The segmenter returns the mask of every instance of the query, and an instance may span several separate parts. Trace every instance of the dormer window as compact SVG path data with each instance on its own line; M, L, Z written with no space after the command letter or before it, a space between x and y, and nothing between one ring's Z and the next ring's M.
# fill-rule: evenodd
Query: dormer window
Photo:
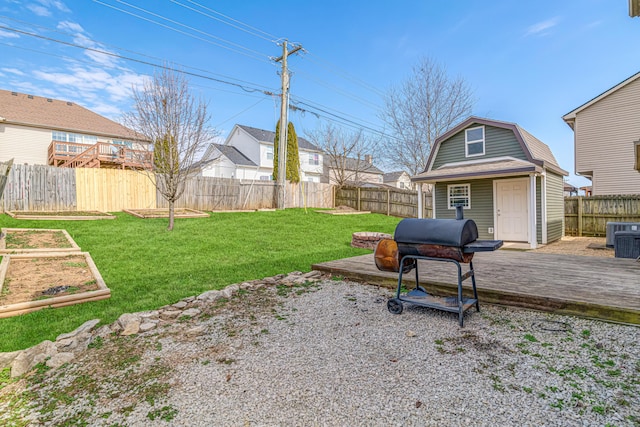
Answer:
M465 130L465 156L467 157L480 156L485 154L485 138L484 125L479 127L469 128Z

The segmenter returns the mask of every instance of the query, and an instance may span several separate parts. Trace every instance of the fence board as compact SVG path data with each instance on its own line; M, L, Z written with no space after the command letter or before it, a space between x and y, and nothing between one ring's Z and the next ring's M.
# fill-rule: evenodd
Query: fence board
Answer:
M71 170L75 172L77 196L77 210L95 210L107 212L121 211L125 209L147 209L156 207L156 191L154 181L146 173L128 170L114 169L75 168Z
M418 217L418 209L417 207L418 195L417 191L388 188L362 187L344 187L336 190L335 201L335 206L348 206L358 210L367 211L405 218ZM423 217L427 218L432 217L432 211L431 207L432 199L429 193L423 193L423 199L424 213Z
M184 192L176 203L176 207L204 210L251 210L275 207L275 196L276 184L272 181L255 181L208 177L193 177L186 182ZM298 184L287 183L286 192L286 208L292 208L304 207L325 208L332 207L332 187L328 184L303 182ZM168 203L158 192L157 197L157 207L162 208L168 208Z
M65 169L42 165L14 164L9 173L2 198L2 210L7 211L39 211L62 210L76 210L76 195L75 174L72 169Z
M565 234L569 235L584 236L606 236L606 222L640 222L640 195L634 195L626 196L603 196L581 197L571 197L565 198Z

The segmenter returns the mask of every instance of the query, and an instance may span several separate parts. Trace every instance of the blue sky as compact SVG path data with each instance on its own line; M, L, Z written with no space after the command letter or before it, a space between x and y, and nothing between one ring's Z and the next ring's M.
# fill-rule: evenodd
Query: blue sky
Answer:
M276 40L285 39L302 45L306 52L290 57L292 103L309 112L289 114L299 135L315 129L322 121L315 114L381 130L382 94L409 76L413 65L426 56L445 66L452 77L462 77L471 85L475 99L474 115L517 123L550 146L573 185L587 185L588 180L573 175L573 133L560 117L640 70L640 18L629 18L627 0L450 1L301 1L111 0L0 0L0 88L75 102L116 120L131 107L131 87L153 72L153 67L144 63L167 64L208 78L190 77L193 90L209 102L212 123L224 138L235 123L273 130L279 109L277 99L264 93L279 93L279 66L269 58L282 55ZM143 62L135 62L55 42L51 39L109 52Z

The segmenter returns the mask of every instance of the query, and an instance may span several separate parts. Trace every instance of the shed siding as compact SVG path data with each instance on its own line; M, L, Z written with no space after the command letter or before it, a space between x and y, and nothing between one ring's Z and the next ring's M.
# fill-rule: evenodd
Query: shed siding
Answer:
M640 190L640 173L634 169L633 142L640 140L640 78L632 82L614 92L590 106L577 113L574 128L576 172L581 173L593 172L593 195L630 194L637 194Z
M488 233L488 227L494 227L493 202L493 180L488 179L484 180L474 180L462 182L458 181L454 182L445 182L437 183L435 187L436 197L436 218L455 218L455 210L451 210L447 208L447 185L452 184L470 184L471 200L471 209L464 209L464 217L472 219L476 222L479 234L479 239L493 239L494 235Z
M440 144L432 169L436 169L447 163L481 160L483 159L508 156L523 160L527 160L526 155L514 134L512 130L499 128L491 126L485 126L485 155L472 157L469 158L465 157L465 131L463 130ZM477 124L473 124L468 127L477 127Z
M547 171L546 185L547 191L546 195L547 199L547 242L550 243L561 238L563 233L564 209L563 182L563 177L559 175Z

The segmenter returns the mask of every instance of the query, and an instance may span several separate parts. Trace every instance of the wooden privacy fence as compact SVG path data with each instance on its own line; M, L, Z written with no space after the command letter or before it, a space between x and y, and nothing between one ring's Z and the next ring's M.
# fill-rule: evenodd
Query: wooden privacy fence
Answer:
M14 165L9 173L2 199L2 211L77 211L96 210L106 212L122 211L124 209L143 209L168 207L166 200L157 192L154 182L155 176L147 173L121 169L63 168L41 165ZM198 177L188 180L185 191L176 206L207 210L231 210L273 208L275 204L274 193L276 184L272 181L247 181L219 178ZM297 184L287 183L286 194L286 207L310 207L333 208L332 185L306 182Z
M387 188L359 187L344 187L336 190L335 195L335 206L345 205L361 211L367 211L405 218L416 218L418 213L418 191ZM432 218L432 199L430 193L423 193L423 218Z
M2 199L2 207L4 211L10 211L19 210L23 211L70 210L76 210L76 182L74 169L58 168L42 165L13 164L9 173Z
M176 203L176 207L189 208L203 210L250 210L268 208L274 208L276 185L274 181L261 181L241 180L225 178L203 177L194 177L186 182L185 191ZM304 182L296 184L287 182L286 191L286 208L302 207L327 208L333 207L332 202L332 193L330 184ZM168 203L158 192L157 197L157 207L168 208Z
M581 197L571 197L565 198L565 234L577 236L606 236L606 222L640 222L640 195L626 195L624 196L603 196Z

